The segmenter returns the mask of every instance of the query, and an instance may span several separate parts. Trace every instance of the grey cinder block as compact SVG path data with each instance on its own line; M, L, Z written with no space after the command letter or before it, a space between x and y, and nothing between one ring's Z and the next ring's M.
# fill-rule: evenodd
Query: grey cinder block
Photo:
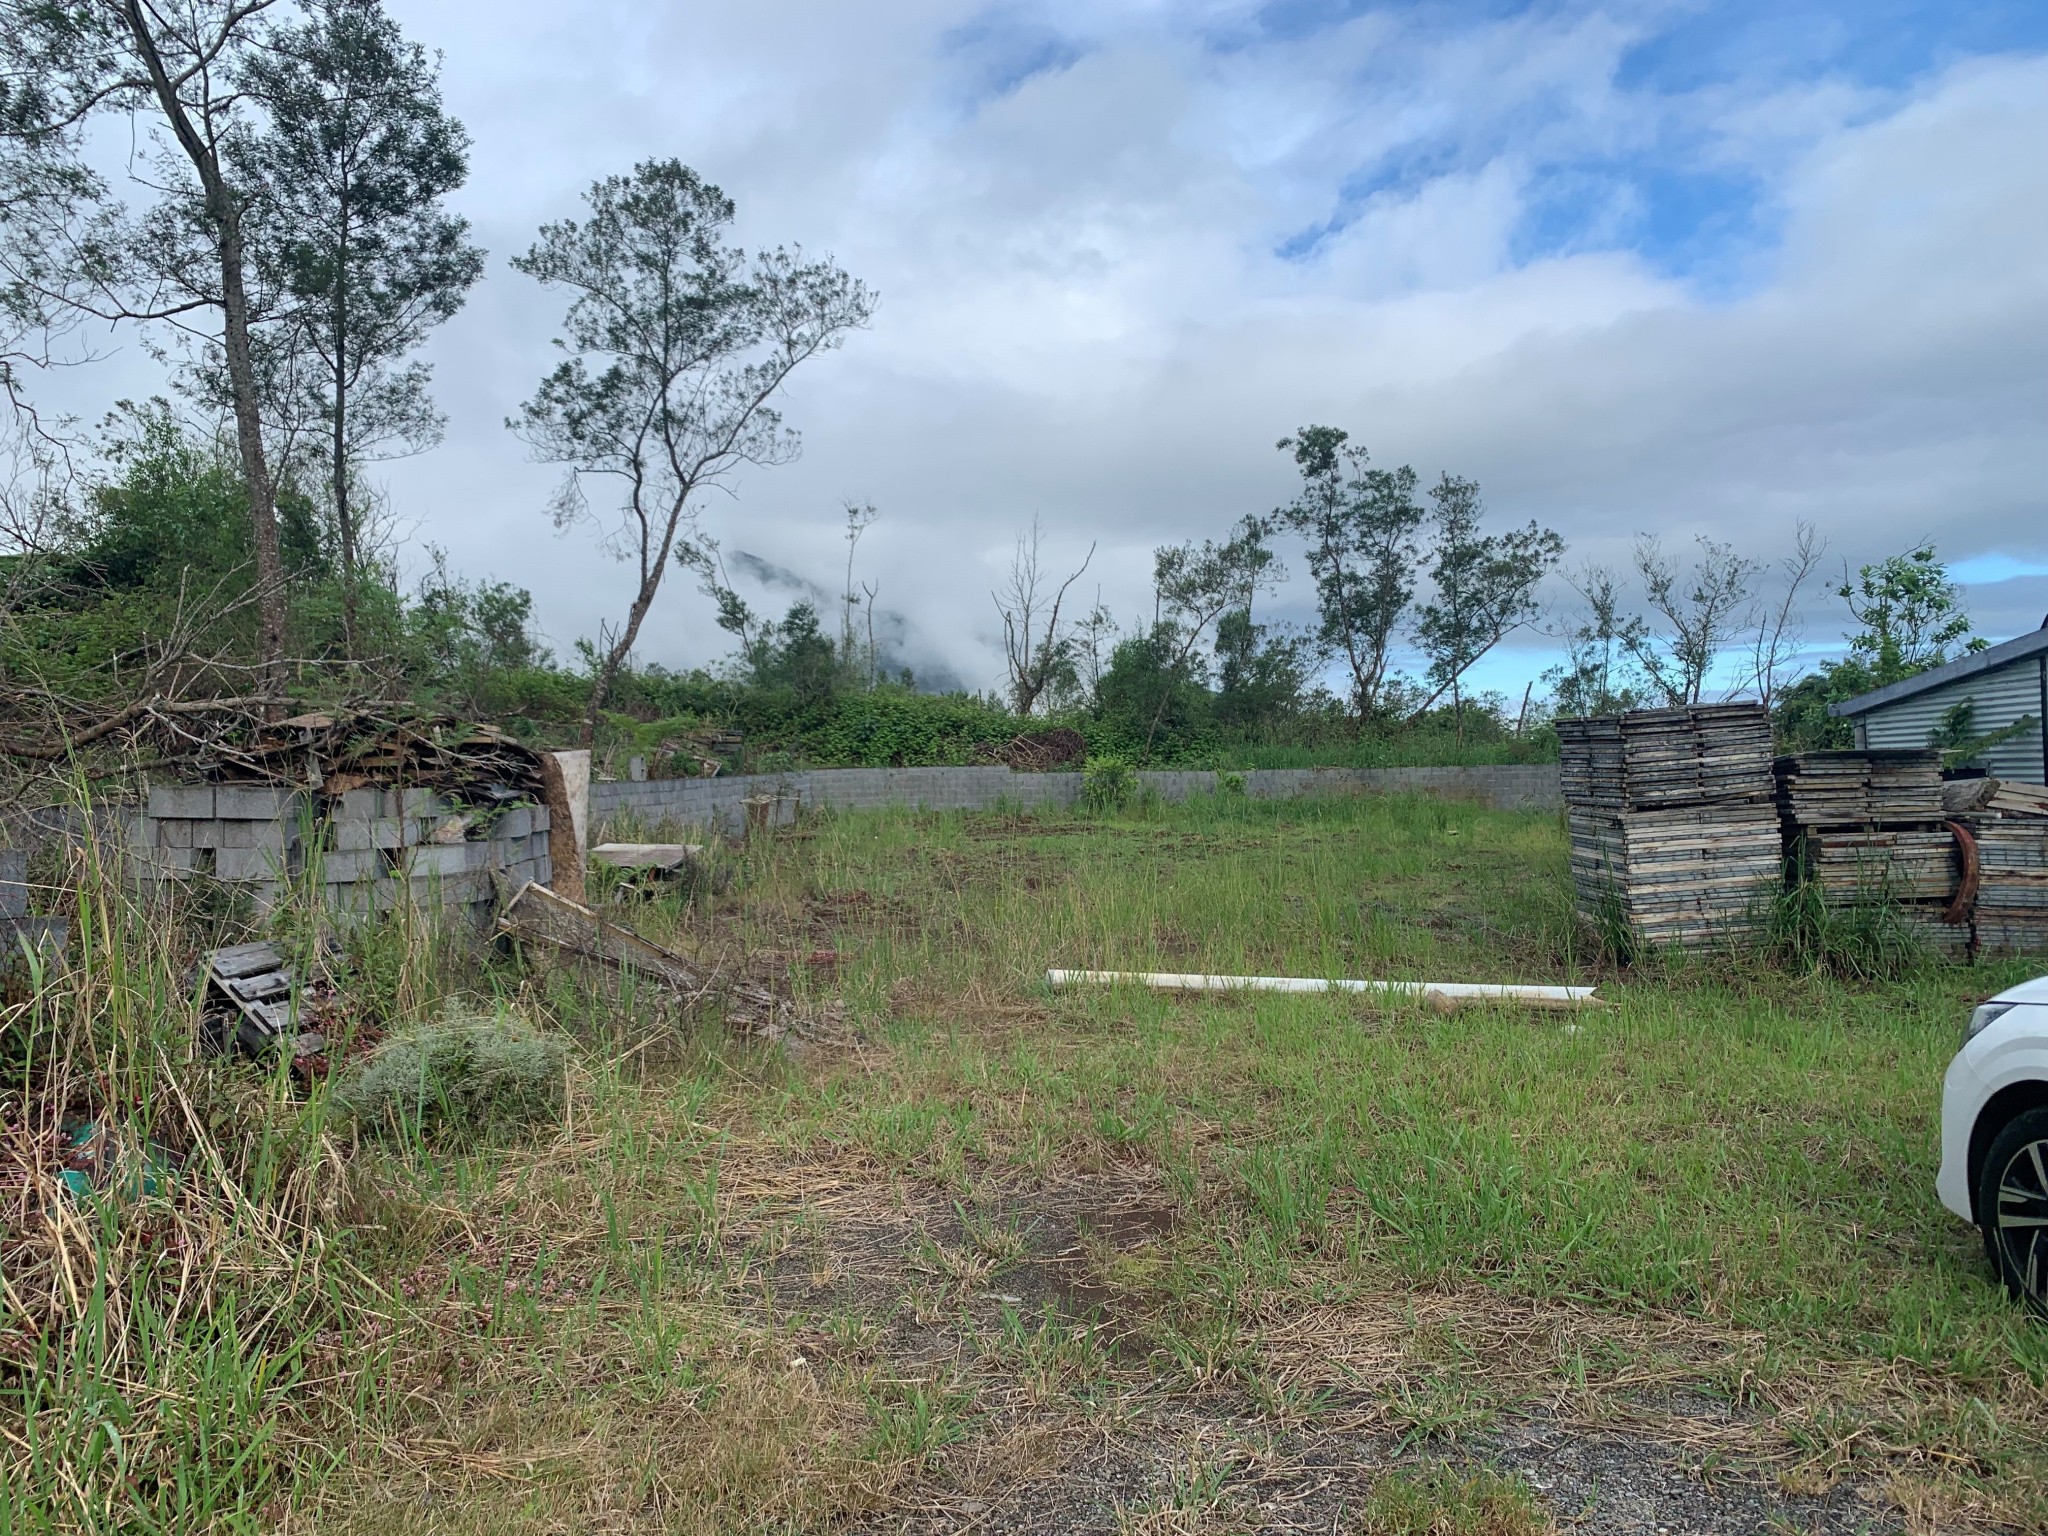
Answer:
M372 820L338 820L332 823L332 848L344 852L371 849L397 848L404 845L407 824L396 818L379 818Z
M189 848L194 846L194 822L180 819L166 819L157 823L159 844L163 848Z
M385 815L384 796L382 791L373 787L364 787L347 791L339 797L338 807L333 814L336 820L373 820Z
M445 816L448 809L439 796L431 790L419 789L408 789L403 791L398 813L403 816L430 819Z
M344 852L329 852L320 861L320 871L323 882L328 884L353 883L378 877L384 869L383 853L378 850L369 849Z
M531 835L533 828L532 808L521 806L516 806L501 815L492 828L493 839L511 840L523 839Z
M152 785L149 792L148 811L150 816L160 818L209 819L215 815L215 788L210 785Z
M489 844L463 843L444 845L422 845L411 850L407 859L407 872L414 879L436 875L447 876L489 868L491 851Z
M269 849L224 847L216 851L214 873L216 878L228 882L239 882L276 880L290 872L287 860L281 852Z
M0 851L0 918L18 918L28 916L27 865L27 853L22 850Z
M215 788L215 808L213 814L224 820L274 820L284 817L296 817L299 807L299 794L295 790L274 786L254 786L222 785Z

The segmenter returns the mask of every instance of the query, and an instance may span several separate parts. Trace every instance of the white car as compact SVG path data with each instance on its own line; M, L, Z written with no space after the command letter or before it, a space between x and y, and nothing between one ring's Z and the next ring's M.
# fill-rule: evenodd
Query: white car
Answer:
M1945 1076L1942 1111L1942 1159L1937 1181L1938 1196L1949 1209L1981 1227L1991 1263L2016 1298L2048 1315L2048 976L2003 991L1974 1009L1962 1046Z

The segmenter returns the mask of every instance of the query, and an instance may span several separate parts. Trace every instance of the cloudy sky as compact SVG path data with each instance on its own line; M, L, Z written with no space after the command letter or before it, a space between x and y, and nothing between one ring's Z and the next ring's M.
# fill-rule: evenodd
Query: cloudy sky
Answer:
M2048 597L2048 13L2038 0L1757 0L1573 4L1176 0L756 0L726 4L393 0L410 35L445 54L445 93L476 139L472 180L458 200L492 255L490 276L430 348L451 429L443 448L383 471L399 516L464 568L529 585L558 649L624 606L626 575L583 537L557 538L544 510L557 472L531 462L501 424L548 365L560 300L505 266L542 220L575 215L582 188L647 156L679 156L736 198L743 240L826 250L883 295L874 327L798 375L784 405L805 454L706 504L706 525L732 548L836 591L843 500L880 508L860 555L921 669L980 687L997 676L991 599L1016 530L1038 517L1060 559L1099 545L1086 585L1124 617L1146 609L1151 550L1285 500L1291 477L1274 441L1309 421L1342 425L1381 462L1477 477L1495 518L1555 525L1578 560L1620 561L1639 530L1677 546L1706 533L1766 559L1784 553L1797 519L1820 526L1836 562L1875 559L1931 536L1967 579L1980 630L1998 638L2041 624ZM677 580L643 632L641 659L687 666L725 649L701 597ZM1518 694L1538 655L1496 662L1488 681ZM1815 638L1835 639L1841 616L1817 601ZM1281 605L1302 609L1308 585L1298 573Z

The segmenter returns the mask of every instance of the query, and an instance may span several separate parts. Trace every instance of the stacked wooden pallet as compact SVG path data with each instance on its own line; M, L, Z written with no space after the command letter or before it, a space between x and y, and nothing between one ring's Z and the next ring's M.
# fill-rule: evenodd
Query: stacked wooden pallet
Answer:
M1731 704L1635 712L1628 715L1558 721L1562 781L1567 807L1574 883L1581 914L1602 925L1620 921L1639 943L1688 947L1710 944L1750 925L1781 876L1782 845L1773 794L1771 735L1767 714L1759 705Z
M1801 878L1817 884L1826 902L1839 907L1880 904L1890 908L1924 946L1953 959L1966 954L1971 934L1966 921L1948 922L1962 873L1955 837L1946 825L1939 751L1915 749L1859 749L1789 755L1776 761L1777 798L1790 862Z
M1978 952L1982 954L2048 954L2048 788L1997 779L1962 780L1951 786L1951 803L1974 838L1979 876L1971 914Z

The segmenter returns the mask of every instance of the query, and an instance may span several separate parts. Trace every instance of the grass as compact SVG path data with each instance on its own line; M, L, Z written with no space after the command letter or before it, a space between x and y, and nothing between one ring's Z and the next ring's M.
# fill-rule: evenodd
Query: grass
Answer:
M1407 796L1266 803L1232 797L1093 817L856 815L813 821L736 855L730 889L627 907L648 935L845 1003L857 1032L790 1055L731 1041L658 989L501 955L464 955L441 936L397 925L352 940L348 994L380 1029L485 1003L575 1038L559 1122L462 1138L359 1138L282 1083L190 1060L175 976L195 937L149 912L119 917L120 946L7 1025L81 1043L68 1081L180 1088L208 1107L177 1188L151 1201L79 1212L55 1249L34 1198L10 1198L6 1306L35 1344L41 1369L0 1374L1 1528L383 1531L786 1530L1003 1508L995 1523L1157 1531L1255 1529L1289 1509L1360 1531L1541 1532L1552 1516L1523 1484L1442 1456L1535 1421L1619 1436L1804 1494L1850 1479L1930 1530L2048 1521L2048 1337L1989 1284L1979 1246L1932 1198L1939 1079L1969 1005L2025 968L1912 966L1881 982L1738 954L1610 971L1570 917L1556 820ZM1129 990L1047 993L1047 966L1598 983L1614 1006L1587 1015L1373 1006L1340 995L1179 998Z

